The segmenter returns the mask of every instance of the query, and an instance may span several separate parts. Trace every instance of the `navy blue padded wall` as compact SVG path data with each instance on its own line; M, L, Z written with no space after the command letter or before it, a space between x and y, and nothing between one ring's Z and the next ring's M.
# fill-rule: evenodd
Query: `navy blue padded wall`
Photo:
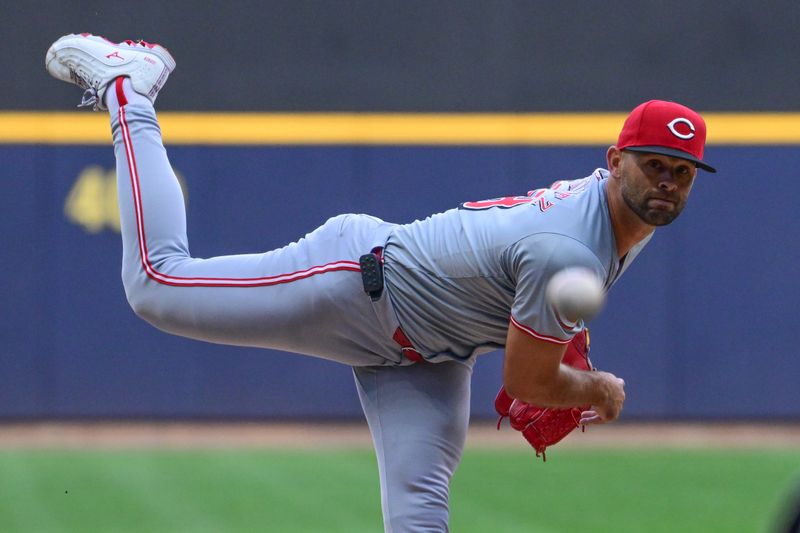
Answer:
M0 417L358 417L359 409L349 369L329 362L274 352L204 344L163 334L135 317L127 306L119 277L119 235L107 227L93 234L65 214L65 203L80 174L93 165L109 173L114 165L111 149L95 147L0 146L3 226L0 274L5 281L0 326L4 348L0 354ZM593 324L594 364L623 376L628 384L627 416L636 417L797 418L800 414L800 389L795 385L800 368L791 309L800 298L800 285L792 281L798 262L800 222L791 191L800 157L797 147L709 147L707 157L720 169L719 175L700 174L684 215L674 224L658 231L651 244L615 287L605 311ZM168 154L187 186L190 243L195 256L264 251L291 242L339 212L367 212L398 223L456 206L460 201L518 194L560 178L583 176L604 163L603 147L173 147ZM500 378L501 354L485 355L475 368L473 413L488 417Z

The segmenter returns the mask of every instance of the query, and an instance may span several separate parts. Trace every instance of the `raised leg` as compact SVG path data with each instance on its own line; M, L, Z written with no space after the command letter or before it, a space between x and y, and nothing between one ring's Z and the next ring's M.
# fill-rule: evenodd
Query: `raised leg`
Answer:
M107 91L105 103L110 111L116 159L123 245L123 280L128 300L137 314L160 329L184 336L219 343L272 348L315 355L350 364L386 364L386 357L398 359L398 349L378 326L371 304L361 285L358 257L384 242L392 225L365 215L344 215L334 218L296 243L265 253L197 259L191 257L187 240L184 201L163 145L155 112L149 99L133 91L129 79L119 77Z

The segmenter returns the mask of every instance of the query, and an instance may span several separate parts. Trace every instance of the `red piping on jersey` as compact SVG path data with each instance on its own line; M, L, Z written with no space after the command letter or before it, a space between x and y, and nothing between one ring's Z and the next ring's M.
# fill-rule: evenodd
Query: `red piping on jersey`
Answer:
M149 258L144 227L144 218L138 172L134 150L126 118L125 105L127 101L122 90L122 78L117 78L116 88L118 99L120 103L119 114L119 119L131 181L134 203L135 215L140 255L142 266L147 276L159 283L174 286L199 287L250 287L267 286L291 282L310 277L317 274L338 271L349 271L360 272L359 263L354 261L337 261L290 273L254 278L181 277L168 275L160 272L154 267Z
M512 315L510 318L510 322L519 329L525 333L537 339L556 344L567 344L572 340L565 340L559 339L555 337L545 335L537 332L531 328L527 326L523 325L516 320Z

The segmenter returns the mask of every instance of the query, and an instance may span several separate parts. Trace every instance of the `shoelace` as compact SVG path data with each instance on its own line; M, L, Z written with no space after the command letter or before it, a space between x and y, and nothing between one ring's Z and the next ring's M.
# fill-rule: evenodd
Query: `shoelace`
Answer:
M98 110L98 93L97 89L93 87L89 87L83 92L81 103L76 107L80 108L89 107L91 106L94 110Z
M77 106L78 108L91 107L96 111L99 110L98 103L99 103L98 94L98 89L95 87L90 85L86 79L73 69L70 69L70 76L76 83L80 87L85 89L81 101Z

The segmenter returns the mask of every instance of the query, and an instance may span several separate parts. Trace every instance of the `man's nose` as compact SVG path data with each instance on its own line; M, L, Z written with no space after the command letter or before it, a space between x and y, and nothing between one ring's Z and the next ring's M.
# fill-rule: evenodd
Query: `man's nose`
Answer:
M677 185L673 176L668 172L664 172L659 179L659 189L670 192L674 192L677 188Z

